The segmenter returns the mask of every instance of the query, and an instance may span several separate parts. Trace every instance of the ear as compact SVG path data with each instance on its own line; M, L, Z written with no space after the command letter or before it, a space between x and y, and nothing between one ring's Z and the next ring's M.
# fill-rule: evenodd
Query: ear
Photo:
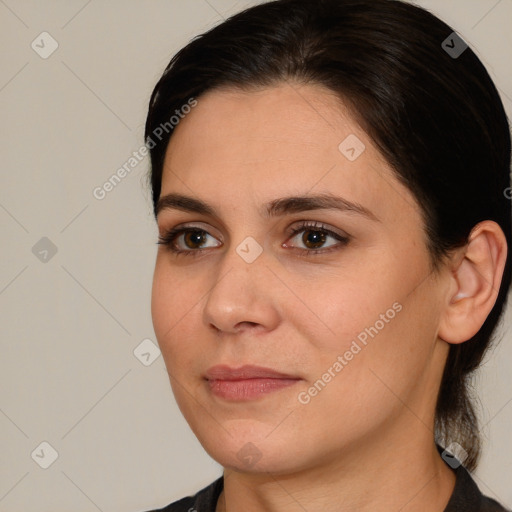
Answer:
M449 343L457 344L468 340L476 334L485 321L496 301L500 287L507 256L507 244L505 236L499 225L495 222L486 220L476 225L471 232L467 244L452 261L451 275L449 281L444 308L441 312L438 336Z

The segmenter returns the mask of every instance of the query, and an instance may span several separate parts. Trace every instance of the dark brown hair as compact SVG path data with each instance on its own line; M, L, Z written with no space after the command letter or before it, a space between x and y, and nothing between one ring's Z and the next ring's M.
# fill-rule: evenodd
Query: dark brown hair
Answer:
M500 225L511 248L511 203L504 195L510 184L511 143L508 121L497 90L485 68L473 51L453 35L453 29L426 10L398 0L277 0L246 9L193 40L173 57L156 86L151 97L145 132L151 158L150 178L155 212L160 193L164 158L173 129L161 129L173 114L193 98L199 98L204 92L225 87L247 90L271 86L284 81L322 86L334 92L344 102L393 168L397 178L413 193L422 210L433 272L438 270L451 250L464 246L472 229L478 222L489 219ZM511 258L509 253L496 304L477 334L465 343L451 345L442 381L436 409L436 441L444 446L454 440L470 454L464 466L475 469L480 451L478 423L471 397L470 377L481 362L503 310L511 280ZM454 47L462 52L459 56L448 50ZM155 142L155 129L160 135Z

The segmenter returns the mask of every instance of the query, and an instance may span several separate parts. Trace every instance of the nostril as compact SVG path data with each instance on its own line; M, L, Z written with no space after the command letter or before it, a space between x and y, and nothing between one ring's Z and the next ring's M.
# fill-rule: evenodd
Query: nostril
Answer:
M258 325L258 323L254 322L244 321L237 324L236 328L242 328L245 326L253 327Z
M234 328L234 332L240 333L246 330L254 330L254 329L262 327L260 323L248 321L243 321L238 323L237 323Z

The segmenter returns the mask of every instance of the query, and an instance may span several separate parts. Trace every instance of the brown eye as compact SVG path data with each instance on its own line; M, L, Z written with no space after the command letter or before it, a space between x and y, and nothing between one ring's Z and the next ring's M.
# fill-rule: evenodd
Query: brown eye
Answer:
M329 228L320 222L316 221L304 221L299 225L291 230L291 236L282 247L290 247L299 251L299 255L315 255L323 254L341 249L350 242L351 236L345 233L339 233Z
M205 232L200 230L191 231L184 232L183 238L185 245L190 249L198 249L200 245L204 244L206 240Z
M349 242L350 237L336 233L320 224L315 223L304 223L296 228L292 231L291 244L285 243L286 248L290 246L309 254L321 254L330 250L333 250L345 245ZM333 242L329 241L330 238Z
M164 246L170 251L177 254L183 254L192 255L200 253L205 249L218 247L223 244L205 230L192 227L188 227L172 229L161 235L157 243Z
M307 229L309 230L304 230L302 237L302 241L308 249L313 249L320 248L324 244L327 237L326 233L321 231L315 230L311 230Z

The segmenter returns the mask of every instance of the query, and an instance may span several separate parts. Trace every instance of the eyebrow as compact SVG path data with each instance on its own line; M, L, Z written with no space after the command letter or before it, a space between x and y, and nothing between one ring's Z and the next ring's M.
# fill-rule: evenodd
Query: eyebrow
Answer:
M273 200L264 206L264 216L269 217L284 216L286 214L317 210L335 210L353 213L360 215L374 221L381 221L370 210L358 203L352 202L341 197L328 194L321 194L317 195L297 196L286 197ZM171 193L160 198L157 203L155 210L156 217L162 210L174 209L186 212L192 212L208 216L218 217L217 213L214 207L203 201L198 199L180 194Z

